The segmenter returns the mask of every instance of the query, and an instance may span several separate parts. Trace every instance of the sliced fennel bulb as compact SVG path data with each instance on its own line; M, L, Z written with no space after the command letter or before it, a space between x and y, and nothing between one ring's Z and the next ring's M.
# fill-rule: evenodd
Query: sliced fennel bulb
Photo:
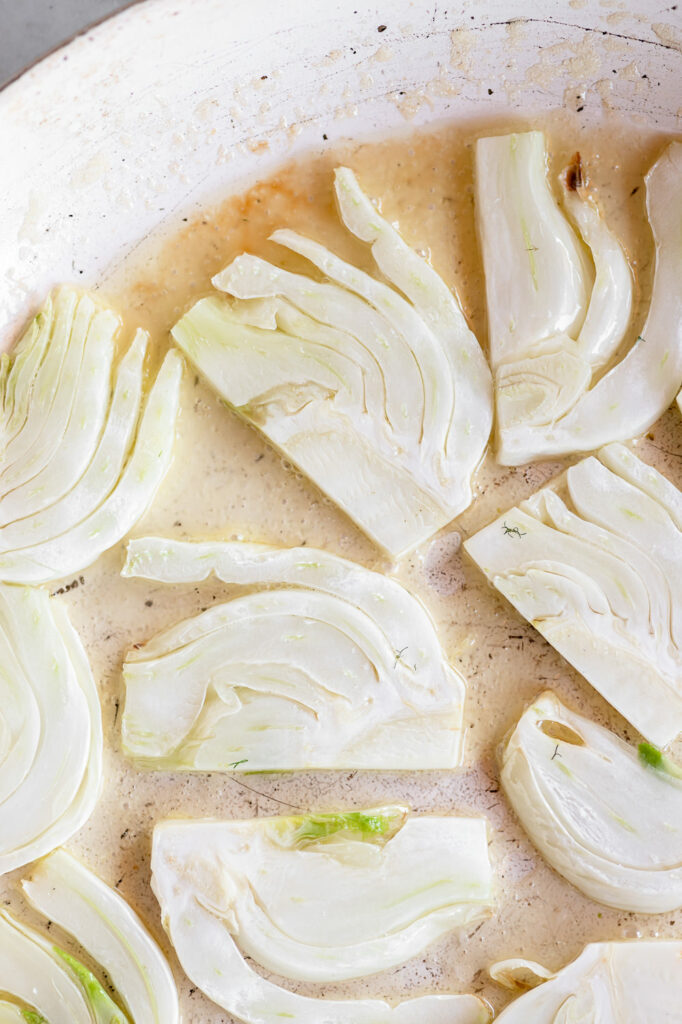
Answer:
M319 244L289 231L276 231L273 240L306 258L325 275L325 282L285 271L251 255L242 255L213 279L216 286L232 297L230 301L213 297L200 300L171 331L176 342L222 397L287 455L379 545L395 556L417 545L466 508L472 500L471 478L483 456L492 423L492 388L488 366L455 298L428 263L412 251L361 190L351 170L336 170L335 188L341 219L353 235L370 244L377 266L391 284L385 284L340 259Z
M157 944L151 937L136 914L122 897L64 850L58 850L38 863L22 883L24 893L32 905L71 934L104 969L114 985L134 1024L179 1024L180 1018L177 990L169 967Z
M521 717L502 754L501 781L506 794L522 824L541 853L556 870L592 899L616 908L641 913L658 913L679 908L682 904L682 771L667 763L656 749L643 744L638 752L606 729L565 708L554 694L548 692L538 697Z
M661 747L674 739L682 729L682 495L668 480L622 445L614 444L571 467L566 474L566 501L550 485L470 538L464 547L494 585L593 686L651 742Z
M473 996L431 996L414 999L393 1008L378 1000L342 1001L301 997L261 978L244 960L240 948L260 962L289 976L319 981L360 976L403 961L453 926L488 914L492 896L485 823L480 819L407 817L407 808L391 807L347 814L200 822L167 821L155 826L152 855L152 886L161 905L163 921L188 977L210 998L246 1024L273 1024L285 1017L301 1024L444 1024L483 1024L490 1018L483 1004Z
M142 1021L131 1022L87 968L38 932L16 921L6 911L0 911L0 991L10 995L20 1005L31 1008L28 1012L36 1017L23 1015L25 1024L40 1024L44 1018L49 1024L143 1024Z
M582 180L580 164L564 179L563 212L557 205L547 180L545 139L540 131L479 139L476 154L476 204L485 271L491 354L495 378L498 425L498 460L509 466L548 456L595 449L609 442L628 439L646 431L674 399L682 383L682 301L677 284L682 266L682 143L672 142L647 174L647 211L655 242L656 268L648 316L639 338L622 354L632 311L632 278L621 246L608 228ZM601 377L598 372L620 354L620 360Z
M102 771L102 729L99 699L85 652L61 605L39 589L0 584L0 875L44 855L74 834L88 819L100 794Z
M4 356L0 380L0 581L35 584L51 581L85 568L127 533L146 510L170 464L179 397L181 361L177 353L167 355L147 398L143 403L143 365L148 337L140 330L110 379L116 339L120 329L120 319L88 295L65 286L51 296L9 356Z
M196 582L213 573L226 582L259 586L256 591L215 606L161 634L127 656L124 666L126 701L122 723L124 752L146 766L193 770L286 770L308 768L364 768L397 769L451 768L460 763L464 680L446 661L431 620L420 602L396 581L325 552L305 547L286 549L248 543L181 542L157 538L131 540L123 574L172 583Z
M534 988L511 1003L496 1019L500 1024L627 1024L678 1024L682 999L682 941L644 941L589 943L575 961L553 974L531 961L513 960L494 965L490 972L494 979L513 987L515 978L523 973L525 983L536 984Z

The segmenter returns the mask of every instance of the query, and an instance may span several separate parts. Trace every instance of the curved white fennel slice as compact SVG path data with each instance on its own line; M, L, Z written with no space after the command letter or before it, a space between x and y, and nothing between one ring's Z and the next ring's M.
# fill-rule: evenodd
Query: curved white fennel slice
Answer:
M394 1007L377 1000L341 1001L301 997L261 978L246 962L239 949L288 976L316 980L357 977L407 959L452 926L487 915L492 898L485 823L482 819L410 818L403 807L384 807L370 811L235 821L163 822L155 827L152 854L152 886L161 905L163 922L187 975L206 995L246 1024L274 1024L284 1018L304 1024L422 1024L426 1020L442 1024L483 1024L490 1019L485 1006L476 997L447 995L417 998Z
M678 1024L682 1000L682 941L637 941L590 943L572 963L552 975L531 961L516 960L497 964L490 970L492 976L502 981L509 964L512 979L525 965L526 981L537 986L515 1000L500 1013L496 1020L500 1024L624 1024Z
M177 352L168 354L144 405L143 400L144 359L149 337L139 330L112 377L111 368L120 321L111 311L100 307L92 297L64 286L49 299L4 365L0 388L0 581L37 584L52 581L87 567L128 532L146 510L170 464L179 397L181 361Z
M323 281L288 272L251 255L241 255L213 279L215 286L231 295L231 301L214 297L201 300L172 328L175 341L223 398L292 460L379 545L395 556L409 550L464 510L472 501L472 477L485 452L492 421L492 382L485 359L454 295L428 263L411 249L361 190L352 171L342 167L336 171L335 189L342 221L353 234L369 244L388 285L335 256L322 245L287 230L276 231L272 239L305 257L326 276Z
M494 368L523 359L544 349L549 339L575 336L583 325L592 282L592 268L578 237L558 207L547 178L547 153L544 135L539 130L478 139L476 144L475 165L476 207L485 272L491 359Z
M604 728L565 708L554 694L547 692L538 697L521 717L503 752L501 780L503 788L519 819L540 852L556 870L592 899L618 909L644 913L658 913L678 909L682 904L682 770L669 763L654 746L641 744L638 752Z
M446 661L432 621L419 601L396 581L325 552L308 548L281 549L260 544L176 541L159 538L131 540L123 574L173 583L199 581L214 573L225 582L259 586L259 590L208 609L129 652L124 665L126 700L122 723L124 752L148 766L190 770L287 770L313 768L423 769L456 767L461 755L464 680Z
M99 697L83 647L63 608L42 590L0 584L0 874L17 868L53 850L72 835L87 821L99 796L102 773L102 730Z
M595 449L604 444L633 437L647 430L674 399L682 382L682 299L676 286L682 267L682 143L671 143L646 176L648 215L655 241L656 267L648 317L639 337L606 374L595 373L620 354L633 311L632 276L620 244L607 227L584 182L580 162L569 169L564 181L564 208L577 228L576 234L553 197L547 179L545 142L542 133L532 132L479 140L476 148L477 213L483 252L498 419L498 458L503 464L515 465L548 456ZM584 253L590 249L594 271L588 272Z
M169 966L159 947L149 934L137 915L122 897L64 850L58 850L39 862L22 882L24 893L33 906L72 935L107 974L135 1024L178 1024L180 1017L177 992Z
M0 991L21 1008L21 1018L24 1024L142 1024L142 1022L131 1022L106 991L96 977L78 960L38 932L22 924L0 909Z
M622 445L613 444L570 468L565 475L566 501L550 485L470 538L464 548L497 588L594 687L652 743L662 746L673 740L682 729L682 499L675 486Z
M268 969L288 978L325 982L365 976L399 964L422 952L429 943L454 928L491 915L492 879L488 856L486 823L482 818L410 817L407 808L397 806L356 812L222 822L165 822L155 830L156 865L176 865L180 877L189 871L197 900L217 916L243 952Z

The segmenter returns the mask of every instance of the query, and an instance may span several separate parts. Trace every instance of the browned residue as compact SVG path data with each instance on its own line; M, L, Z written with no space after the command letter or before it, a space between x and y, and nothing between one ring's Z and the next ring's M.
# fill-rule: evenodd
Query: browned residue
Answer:
M569 191L577 191L586 184L586 176L584 175L583 166L580 153L576 152L571 162L566 171L566 185Z
M269 140L265 139L259 140L252 140L247 143L247 148L253 153L266 152L270 146Z

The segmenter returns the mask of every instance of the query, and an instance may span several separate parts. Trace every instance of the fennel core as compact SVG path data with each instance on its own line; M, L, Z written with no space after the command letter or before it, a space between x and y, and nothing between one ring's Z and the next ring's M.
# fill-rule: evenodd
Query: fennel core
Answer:
M398 832L405 820L405 813L397 812L367 814L362 812L353 812L334 814L309 815L300 819L292 837L292 845L299 846L317 842L341 833L349 834L373 843L384 844Z
M661 750L648 742L641 742L638 747L638 755L641 762L645 765L657 771L665 773L675 778L682 779L682 769L663 754Z

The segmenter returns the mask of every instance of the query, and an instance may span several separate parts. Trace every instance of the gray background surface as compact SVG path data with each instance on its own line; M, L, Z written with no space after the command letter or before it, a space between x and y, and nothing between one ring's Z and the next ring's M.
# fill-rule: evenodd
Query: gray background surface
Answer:
M0 0L0 86L37 59L67 40L74 34L109 14L128 5L131 0Z

